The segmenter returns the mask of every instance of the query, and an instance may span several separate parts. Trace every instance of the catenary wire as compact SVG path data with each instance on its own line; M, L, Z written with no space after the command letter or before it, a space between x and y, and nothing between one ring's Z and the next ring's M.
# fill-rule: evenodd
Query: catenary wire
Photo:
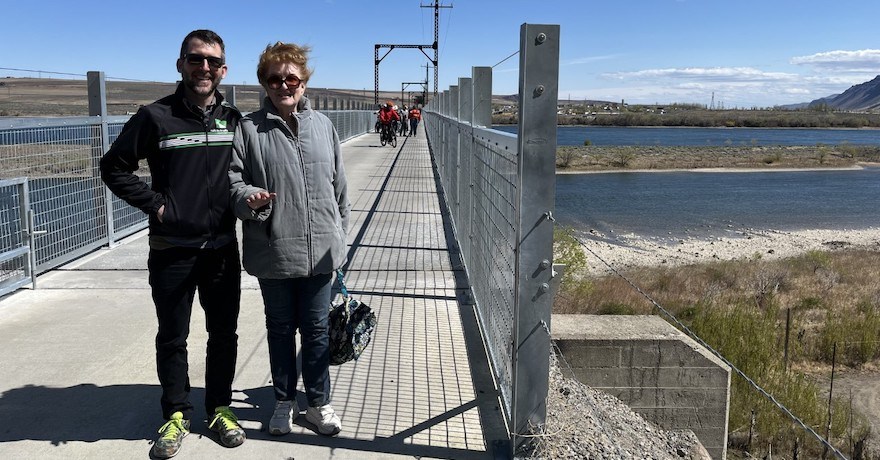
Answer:
M491 67L494 68L512 57L518 54L519 54L519 50L517 50L494 65Z

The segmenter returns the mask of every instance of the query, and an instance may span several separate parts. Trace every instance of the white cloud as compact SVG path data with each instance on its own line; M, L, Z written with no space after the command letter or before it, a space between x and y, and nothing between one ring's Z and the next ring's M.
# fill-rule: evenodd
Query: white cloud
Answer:
M870 71L876 74L880 72L880 50L876 49L865 49L853 51L838 50L818 53L812 55L795 57L790 60L791 63L797 65L806 65L816 67L823 69L831 69L843 72L863 72Z
M578 65L592 63L607 60L614 59L620 57L617 55L605 55L601 56L591 56L585 57L575 58L565 61L560 64L563 66L574 65Z
M796 79L798 75L789 73L775 72L766 72L750 67L717 67L709 68L691 67L685 68L651 69L629 72L623 72L603 73L602 77L625 80L635 80L663 78L668 79L681 79L711 81L765 82L770 81L790 81Z

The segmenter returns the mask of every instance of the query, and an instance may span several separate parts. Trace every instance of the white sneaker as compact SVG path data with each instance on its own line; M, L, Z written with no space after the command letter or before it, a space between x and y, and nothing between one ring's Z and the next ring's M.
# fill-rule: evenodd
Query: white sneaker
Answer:
M275 409L269 423L269 433L272 435L283 435L291 432L293 428L293 409L295 402L293 401L276 401Z
M335 435L340 432L342 428L340 419L330 405L328 404L320 407L309 407L306 412L306 420L316 426L321 434L328 435Z

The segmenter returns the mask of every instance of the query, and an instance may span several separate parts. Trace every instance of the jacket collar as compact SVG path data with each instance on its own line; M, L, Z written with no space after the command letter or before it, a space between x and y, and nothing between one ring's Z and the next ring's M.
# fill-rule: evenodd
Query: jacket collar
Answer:
M185 88L181 81L176 88L175 95L188 110L198 114L202 114L201 108L194 104L186 97ZM215 102L211 107L215 109L221 106L228 106L220 92L216 88L214 92Z

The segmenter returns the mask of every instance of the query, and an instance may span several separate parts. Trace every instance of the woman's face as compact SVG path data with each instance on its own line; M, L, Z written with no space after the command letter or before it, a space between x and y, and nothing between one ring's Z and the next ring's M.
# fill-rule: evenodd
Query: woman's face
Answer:
M285 116L290 113L297 111L296 108L306 88L306 82L302 80L304 73L302 68L296 64L288 63L276 63L270 65L267 70L264 87L272 103L280 115Z

